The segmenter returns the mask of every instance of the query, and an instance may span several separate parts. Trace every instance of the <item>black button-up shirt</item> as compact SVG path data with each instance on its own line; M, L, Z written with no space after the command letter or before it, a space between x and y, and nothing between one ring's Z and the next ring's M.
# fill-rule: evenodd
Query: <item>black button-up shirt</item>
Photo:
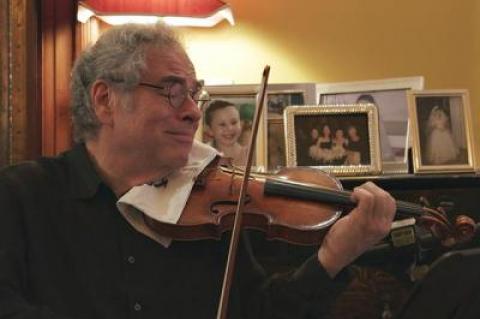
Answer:
M116 206L117 199L111 189L102 182L90 160L84 145L77 145L74 149L54 158L47 158L6 168L0 172L0 318L86 318L90 319L155 318L215 318L228 246L225 241L206 240L187 242L173 242L169 248L165 248L134 230L119 212ZM291 273L267 278L252 255L245 235L237 259L237 269L229 309L229 318L302 318L321 310L338 289L339 285L331 281L314 256L299 269Z

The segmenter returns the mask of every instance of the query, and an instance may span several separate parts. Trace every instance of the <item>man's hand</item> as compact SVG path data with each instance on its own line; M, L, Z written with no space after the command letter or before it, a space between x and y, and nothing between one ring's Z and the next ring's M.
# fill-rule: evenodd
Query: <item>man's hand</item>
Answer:
M343 268L354 260L360 255L379 241L388 235L395 214L396 208L395 200L386 192L371 182L368 182L355 188L352 194L352 199L357 203L357 207L351 211L348 215L341 218L331 227L324 239L318 253L318 257L320 262L332 278Z

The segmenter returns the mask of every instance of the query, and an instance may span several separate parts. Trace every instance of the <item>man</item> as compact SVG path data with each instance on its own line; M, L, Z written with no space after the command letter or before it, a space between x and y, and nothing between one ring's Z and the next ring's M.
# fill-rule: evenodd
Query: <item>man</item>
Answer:
M76 63L72 75L72 113L77 146L56 158L45 159L4 169L0 175L0 318L213 318L217 308L226 253L226 241L203 240L186 242L173 241L167 249L143 233L121 214L117 207L117 200L139 185L151 184L171 176L185 167L191 152L199 147L193 140L201 114L194 99L199 88L193 66L172 30L160 24L152 26L129 25L113 28L105 33L94 46L84 52ZM252 256L247 236L243 238L238 257L237 272L230 300L229 318L304 318L316 315L325 309L340 286L341 270L369 247L388 233L395 209L394 200L370 182L353 191L353 198L359 204L349 215L341 219L330 229L317 254L292 273L266 278Z

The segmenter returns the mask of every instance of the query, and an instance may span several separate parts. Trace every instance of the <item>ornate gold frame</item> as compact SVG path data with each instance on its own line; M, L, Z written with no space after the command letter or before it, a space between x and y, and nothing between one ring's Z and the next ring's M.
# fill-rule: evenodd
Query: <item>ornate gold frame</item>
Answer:
M351 114L364 114L367 116L368 126L370 161L370 165L338 165L312 166L338 176L349 176L370 175L379 174L382 168L382 164L380 154L380 149L378 127L378 113L376 107L371 104L351 104L345 105L328 106L324 105L314 106L295 106L287 107L284 114L286 143L286 152L287 166L292 167L297 166L297 142L295 134L295 117L300 116L337 115L341 116Z

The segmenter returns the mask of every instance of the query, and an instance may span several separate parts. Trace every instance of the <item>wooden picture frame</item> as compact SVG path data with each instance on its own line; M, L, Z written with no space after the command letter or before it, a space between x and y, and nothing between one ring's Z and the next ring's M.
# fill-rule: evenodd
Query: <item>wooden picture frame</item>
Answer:
M472 113L469 103L468 90L427 90L423 91L409 91L409 112L411 120L413 166L415 173L475 172L476 163L473 138Z
M331 106L326 105L312 106L295 106L287 107L284 114L286 136L287 140L287 166L291 167L300 166L306 166L315 167L338 176L348 176L373 175L381 172L381 164L378 128L378 115L376 106L371 104L351 104Z
M408 174L409 125L407 92L410 90L422 90L424 86L424 79L421 75L413 77L391 78L375 80L349 82L329 83L320 83L316 85L317 95L317 104L325 105L365 103L373 103L377 105L379 116L379 130L382 159L383 174Z

